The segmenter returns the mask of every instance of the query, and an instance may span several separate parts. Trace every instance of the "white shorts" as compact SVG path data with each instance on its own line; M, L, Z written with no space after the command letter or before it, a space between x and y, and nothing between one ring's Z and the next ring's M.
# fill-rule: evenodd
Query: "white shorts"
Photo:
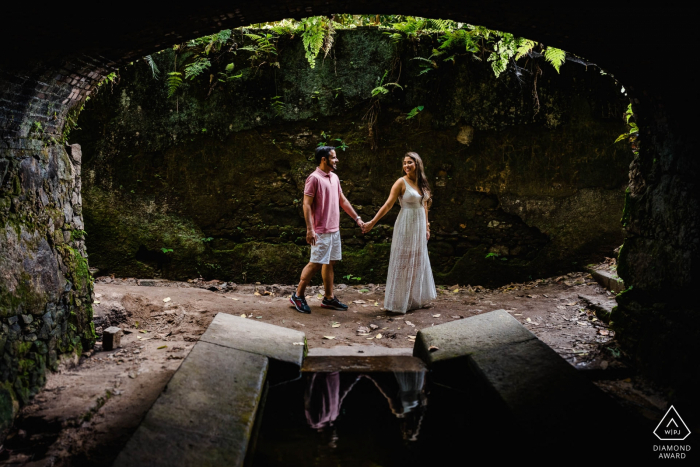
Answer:
M316 234L316 244L311 246L311 257L310 262L320 264L329 264L330 261L338 261L342 259L341 240L340 231L321 234Z

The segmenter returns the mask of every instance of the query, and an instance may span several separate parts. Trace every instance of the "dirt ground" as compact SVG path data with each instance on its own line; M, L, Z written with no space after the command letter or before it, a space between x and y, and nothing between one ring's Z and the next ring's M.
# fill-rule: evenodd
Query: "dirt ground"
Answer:
M118 325L125 331L120 349L102 352L100 342L77 361L65 361L58 372L49 375L46 387L22 412L0 451L0 465L47 466L110 465L180 364L217 313L228 313L304 331L310 348L343 345L372 345L390 347L412 347L417 330L499 309L505 310L627 408L651 419L660 419L667 404L659 391L635 373L615 343L613 331L594 312L614 306L613 295L599 286L588 273L572 273L567 275L494 289L457 285L439 287L438 297L429 307L398 316L382 309L383 285L338 285L336 295L351 307L345 313L320 308L320 287L313 287L306 293L313 314L307 315L296 312L289 302L292 286L252 284L239 285L214 281L173 282L156 280L97 278L95 286L95 320L98 333L107 325Z

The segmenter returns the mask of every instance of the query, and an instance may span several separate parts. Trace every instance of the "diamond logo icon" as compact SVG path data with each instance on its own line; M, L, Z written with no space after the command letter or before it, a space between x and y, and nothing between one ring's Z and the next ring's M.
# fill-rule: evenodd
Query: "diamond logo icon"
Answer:
M654 431L654 433L659 440L668 441L677 441L684 440L689 436L690 431L685 423L682 419L672 404Z

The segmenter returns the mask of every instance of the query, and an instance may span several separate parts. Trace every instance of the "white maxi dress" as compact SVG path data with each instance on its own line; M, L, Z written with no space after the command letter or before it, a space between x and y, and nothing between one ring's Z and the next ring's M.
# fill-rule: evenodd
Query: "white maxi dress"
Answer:
M428 255L426 232L426 219L423 197L403 179L406 188L403 196L399 197L401 209L396 221L393 233L384 304L384 308L390 311L404 314L409 310L421 308L431 300L435 299L437 295Z

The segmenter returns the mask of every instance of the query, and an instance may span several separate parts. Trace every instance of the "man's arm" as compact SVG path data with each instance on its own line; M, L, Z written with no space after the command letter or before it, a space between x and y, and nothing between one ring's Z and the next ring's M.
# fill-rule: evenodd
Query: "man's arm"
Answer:
M314 229L314 222L312 204L315 197L304 194L303 203L303 211L307 229L306 236L306 241L311 245L315 245L316 241L316 235Z
M347 199L341 191L340 196L340 206L360 227L364 224L361 219L357 219L360 217Z

